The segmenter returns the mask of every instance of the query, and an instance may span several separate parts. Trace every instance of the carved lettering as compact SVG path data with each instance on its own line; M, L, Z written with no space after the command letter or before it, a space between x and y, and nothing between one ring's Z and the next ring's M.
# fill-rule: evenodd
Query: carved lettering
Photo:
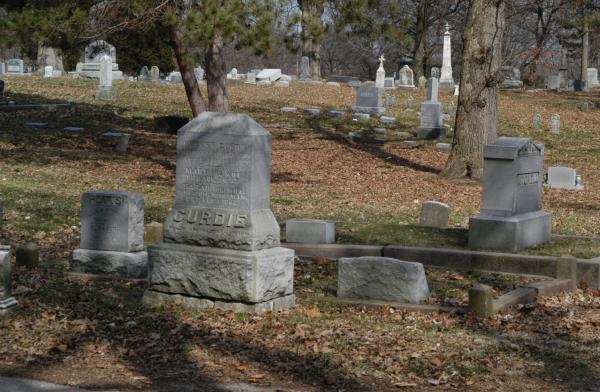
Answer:
M518 177L518 185L521 186L526 186L535 185L539 183L539 174L538 172L534 172L532 173L527 173L519 174Z
M246 214L240 214L236 212L212 212L193 209L194 210L178 210L173 213L172 217L172 221L180 226L183 224L189 225L222 226L237 228L243 228L248 227L250 220L249 216Z

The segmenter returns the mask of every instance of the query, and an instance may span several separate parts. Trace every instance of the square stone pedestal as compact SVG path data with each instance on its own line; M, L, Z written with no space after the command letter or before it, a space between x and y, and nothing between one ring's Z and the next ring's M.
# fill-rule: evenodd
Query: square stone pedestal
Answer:
M101 100L107 100L111 101L116 100L116 93L113 87L101 86L100 85L96 93L96 99Z
M446 137L447 133L447 127L443 126L437 126L439 127L423 128L417 128L416 135L417 139L427 139L429 140L434 139L438 139Z
M146 251L132 252L123 252L79 249L75 249L72 256L72 271L79 272L97 274L117 275L126 278L144 278L147 276L148 262L148 255Z
M545 243L551 240L551 232L552 226L551 213L543 211L534 212L519 214L508 217L504 217L488 215L479 215L470 218L468 247L475 248L490 250L511 251L516 251Z
M149 257L149 288L144 295L143 302L147 305L160 305L166 303L177 303L192 308L217 308L242 312L258 313L266 311L287 308L294 305L293 282L294 250L278 247L256 251L248 251L196 246L168 243L162 243L148 247Z

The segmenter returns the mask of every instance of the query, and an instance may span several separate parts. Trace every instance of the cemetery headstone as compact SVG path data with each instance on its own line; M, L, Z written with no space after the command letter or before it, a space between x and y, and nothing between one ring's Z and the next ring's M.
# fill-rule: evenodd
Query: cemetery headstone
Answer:
M156 66L152 66L150 70L150 81L154 83L160 82L160 69Z
M424 75L420 76L418 80L419 88L421 88L423 89L427 87L427 79Z
M110 131L100 134L106 140L110 140L113 144L116 151L122 152L126 152L128 147L131 136L130 133Z
M297 112L297 108L295 107L282 107L281 110L281 112L286 113L295 113Z
M256 79L260 82L260 81L264 81L273 82L278 80L282 75L281 69L264 69L256 75Z
M194 72L197 82L200 83L204 80L205 76L205 72L203 68L201 66L197 66L199 67L194 68ZM236 79L237 77L237 69L236 71Z
M144 278L147 274L147 254L144 250L144 199L142 194L129 192L115 191L95 191L84 193L82 197L80 247L74 250L72 257L72 267L74 271L97 274L113 274L129 278Z
M347 83L349 87L353 87L358 88L356 87L361 87L362 83L358 80L351 80Z
M551 238L551 214L541 210L544 146L526 138L499 137L494 144L486 145L484 149L483 187L482 206L480 214L470 218L469 233L469 247L492 250L515 251L548 242Z
M331 110L329 113L331 117L343 117L345 114L345 112L340 110Z
M275 87L284 88L288 88L290 84L286 81L278 81L275 83Z
M164 243L149 246L149 283L143 299L144 303L152 306L180 301L185 296L187 305L196 308L218 308L242 312L257 312L272 311L293 306L295 299L293 292L294 251L280 247L280 228L269 206L271 166L271 134L245 114L205 112L195 118L178 132L175 204L164 225Z
M335 243L335 222L333 221L309 219L290 219L286 221L286 242L293 243L330 244Z
M44 69L44 78L50 78L54 76L54 70L52 66L45 66Z
M337 82L336 82L329 81L324 84L327 86L336 87L340 87L340 84Z
M441 88L449 88L453 89L455 85L452 73L451 48L451 40L450 25L446 22L443 45L443 56L442 63L441 74L439 82Z
M441 103L437 101L438 93L438 80L435 78L430 78L428 85L428 92L427 101L421 103L421 111L420 126L417 130L417 137L420 139L436 139L444 137L447 133L447 129L442 122L442 116L443 108Z
M503 77L503 81L500 85L500 89L507 90L514 90L523 88L523 83L520 78L520 70L515 67L506 66L501 68L501 72Z
M112 69L112 59L108 55L104 55L100 60L100 70L99 75L100 77L98 89L96 94L96 98L100 100L116 100L116 93L112 83L113 74Z
M542 118L540 113L535 113L534 117L533 122L534 129L540 129L542 126Z
M600 87L600 83L598 79L598 69L596 68L587 68L587 79L589 88L593 88Z
M319 116L321 112L320 109L316 108L306 108L305 110L304 108L304 113L307 114L314 116Z
M393 77L385 77L384 80L384 88L389 89L395 89L395 81Z
M232 69L228 75L230 80L237 80L238 78L238 72L237 68L232 68Z
M447 204L435 201L427 201L422 204L420 219L420 226L442 228L448 226L450 212L450 208Z
M397 97L395 95L391 94L387 95L385 95L385 107L388 108L389 108L395 105L397 101Z
M299 80L302 81L306 81L311 80L310 73L310 61L309 57L305 56L304 55L301 59L301 68Z
M0 314L5 314L15 307L17 303L16 299L12 295L12 285L11 262L11 256L10 246L1 245L0 248Z
M414 76L413 72L408 65L405 65L400 69L399 74L399 80L398 87L401 89L413 89L415 88L414 81Z
M338 269L337 294L338 298L347 298L363 300L375 300L417 304L430 295L423 265L421 263L409 262L391 258L379 257L358 257L356 258L340 258L337 263Z
M24 63L22 59L10 59L6 61L6 74L24 74L25 70Z
M547 84L547 89L552 90L560 90L561 86L561 76L560 74L556 74L554 75L549 75L547 78L546 86Z
M560 115L558 114L553 114L551 118L551 133L555 134L559 134L560 132Z
M146 65L141 68L138 80L143 81L149 81L150 79L150 71Z
M176 71L172 71L168 76L168 81L173 84L177 84L182 83L182 77L180 72Z
M46 66L52 66L54 71L64 72L63 60L62 59L61 51L58 49L50 47L40 47L37 54L37 64L40 69Z
M549 167L547 175L547 186L554 188L574 190L583 190L584 188L583 184L581 184L581 177L577 174L576 170L571 168L565 167Z
M414 110L414 97L410 96L407 99L407 110L411 111Z
M376 115L380 115L385 113L386 109L383 105L383 93L384 89L377 87L359 87L356 91L357 100L356 105L351 108L354 113L368 113Z
M100 78L101 59L105 56L111 57L111 65L110 67L112 80L123 80L123 74L119 69L117 62L116 52L116 48L107 42L102 40L98 40L92 42L86 46L84 53L84 61L80 67L78 63L78 71L81 77L96 79Z
M6 64L4 62L0 62L0 75L2 75L6 73Z
M386 58L382 55L379 59L380 64L378 69L376 72L376 76L375 87L382 88L386 87L385 86L385 70L383 64Z
M451 151L452 145L449 143L436 143L435 147L436 147L437 150L442 151Z
M246 82L244 83L251 84L256 84L256 74L252 72L248 72L246 78Z

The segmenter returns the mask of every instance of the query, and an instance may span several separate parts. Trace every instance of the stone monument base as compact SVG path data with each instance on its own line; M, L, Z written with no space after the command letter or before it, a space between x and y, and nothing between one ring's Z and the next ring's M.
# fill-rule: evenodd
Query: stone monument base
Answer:
M505 80L507 81L503 81L500 85L500 89L503 90L518 90L523 89L523 83L522 81L514 80Z
M126 278L145 278L147 275L148 261L148 253L143 251L137 252L122 252L80 249L75 249L72 256L72 270L76 272L99 274L117 275Z
M206 298L191 297L178 294L169 294L151 290L146 290L142 298L142 303L148 307L158 307L168 305L178 305L190 310L218 309L238 313L258 313L271 312L290 308L295 305L295 295L293 294L258 303L252 303L229 301L224 301Z
M99 66L97 70L84 70L78 73L81 78L90 79L96 79L96 80L100 79L100 75ZM113 70L112 73L112 80L124 80L124 76L122 71L117 71Z
M438 86L439 90L448 91L454 91L455 87L455 82L452 80L440 80Z
M9 297L0 301L0 315L6 314L7 313L13 309L17 304L17 302L14 297Z
M438 127L428 128L417 128L416 135L417 139L439 139L445 137L447 133L447 127L443 126Z
M536 211L507 217L503 217L487 215L478 215L470 218L468 246L472 248L491 250L516 251L551 241L551 232L552 228L551 213L543 211Z
M378 116L385 114L387 108L383 107L368 107L352 106L351 109L353 113L363 113L372 114Z
M104 87L100 86L97 91L96 94L96 99L101 100L115 100L116 98L116 93L113 87Z
M246 308L253 312L261 309L265 309L293 302L280 300L293 294L293 282L294 250L278 247L256 251L246 251L168 243L162 243L149 247L149 291L195 298L199 300L209 300L213 305L208 305L225 309L226 305L215 303L236 303L237 309ZM243 303L249 306L238 305ZM274 301L271 306L269 301Z

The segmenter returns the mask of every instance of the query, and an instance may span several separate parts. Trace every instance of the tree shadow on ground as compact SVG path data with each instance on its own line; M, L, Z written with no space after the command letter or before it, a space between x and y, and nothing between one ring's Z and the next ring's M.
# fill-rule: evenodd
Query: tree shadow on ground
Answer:
M81 327L52 338L59 348L50 348L45 354L30 356L18 365L7 368L2 366L8 375L29 377L61 367L63 361L74 356L87 345L99 347L104 343L108 345L112 354L149 380L147 387L152 387L162 391L182 391L181 385L194 385L198 391L223 391L215 385L219 380L205 369L213 356L220 356L230 362L234 360L268 373L281 384L291 381L295 388L310 387L325 391L336 391L342 388L347 391L368 391L372 388L344 372L336 362L318 355L303 355L254 341L242 332L223 327L211 328L211 323L201 319L236 317L212 310L198 320L180 318L178 309L149 310L141 306L139 299L145 287L145 282L101 281L84 282L64 277L61 272L34 273L26 276L17 274L16 284L35 284L31 292L20 297L21 305L11 316L14 320L35 319L42 313L54 321L56 316L61 322ZM81 387L138 389L139 385L103 381L81 384ZM234 377L246 377L245 382L252 378L249 369L234 371ZM275 324L279 314L267 316ZM333 378L334 382L323 382L326 376Z

